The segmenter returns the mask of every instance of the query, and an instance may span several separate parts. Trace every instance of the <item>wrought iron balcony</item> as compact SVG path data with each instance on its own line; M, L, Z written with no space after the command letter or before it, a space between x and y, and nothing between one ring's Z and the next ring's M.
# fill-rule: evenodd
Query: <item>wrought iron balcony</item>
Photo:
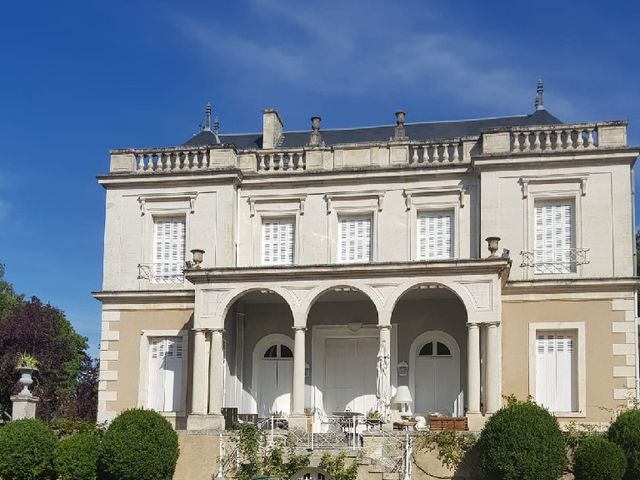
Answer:
M161 263L138 264L138 279L143 279L151 281L152 283L169 284L184 283L184 276L183 272L187 265L183 262L159 262Z
M589 264L588 254L589 248L569 248L556 250L552 252L543 249L539 249L532 251L521 251L522 260L521 267L529 267L533 268L535 274L564 274L575 273L578 265Z

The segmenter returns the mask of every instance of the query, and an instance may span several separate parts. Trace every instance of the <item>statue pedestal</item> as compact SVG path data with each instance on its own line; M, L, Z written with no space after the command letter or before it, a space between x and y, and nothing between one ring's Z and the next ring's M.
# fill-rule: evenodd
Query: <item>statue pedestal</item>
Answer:
M36 408L37 404L40 400L38 396L18 394L10 397L13 405L12 414L12 420L27 419L33 419L36 415Z

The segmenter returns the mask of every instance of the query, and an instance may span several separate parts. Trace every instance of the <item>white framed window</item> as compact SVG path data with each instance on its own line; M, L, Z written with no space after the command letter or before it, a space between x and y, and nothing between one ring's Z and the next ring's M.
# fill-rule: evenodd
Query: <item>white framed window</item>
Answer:
M185 216L179 217L154 217L154 251L153 280L159 283L178 283L183 281L183 272L185 252Z
M569 200L537 201L534 208L535 214L534 241L534 274L563 274L576 272L575 225L575 210L573 201Z
M417 219L418 244L417 253L418 260L448 259L453 257L453 213L441 211L437 212L428 211L418 212Z
M183 393L183 377L185 355L182 335L169 337L151 337L149 341L148 380L149 384L148 393L148 406L159 412L175 412L181 410Z
M586 396L585 329L583 322L542 322L529 324L529 391L537 403L543 406L558 417L582 417L586 415Z
M342 263L363 263L372 261L372 225L373 221L371 215L350 215L339 217L338 261Z
M294 263L295 243L295 218L264 218L262 222L262 263L265 265L289 265Z

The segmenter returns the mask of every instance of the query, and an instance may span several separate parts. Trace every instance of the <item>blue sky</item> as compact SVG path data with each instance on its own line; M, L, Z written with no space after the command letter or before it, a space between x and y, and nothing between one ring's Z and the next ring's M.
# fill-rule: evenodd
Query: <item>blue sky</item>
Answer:
M176 145L197 131L205 102L212 102L223 132L259 131L261 124L260 110L266 107L278 107L288 129L308 129L310 115L322 115L324 128L393 123L396 108L406 109L408 122L532 113L536 79L544 79L546 108L566 122L627 118L630 122L629 144L640 145L640 63L638 59L640 3L627 1L592 2L432 1L356 1L298 2L283 0L148 2L138 0L101 2L82 1L4 2L0 20L0 259L7 267L6 277L19 291L35 295L63 309L81 334L88 336L94 353L99 340L99 305L89 293L100 288L105 195L94 176L107 171L109 147Z

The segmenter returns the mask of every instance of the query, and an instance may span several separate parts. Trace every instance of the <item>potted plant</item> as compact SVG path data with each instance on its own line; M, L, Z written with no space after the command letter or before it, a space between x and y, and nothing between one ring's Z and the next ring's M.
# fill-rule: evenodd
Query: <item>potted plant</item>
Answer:
M366 423L369 425L378 425L382 423L381 414L378 410L374 409L372 409L367 412L366 417Z
M32 374L37 368L39 363L37 359L31 355L25 352L18 354L16 365L16 369L20 372L21 376L19 380L20 383L23 387L19 394L22 395L32 395L28 387L33 384Z

